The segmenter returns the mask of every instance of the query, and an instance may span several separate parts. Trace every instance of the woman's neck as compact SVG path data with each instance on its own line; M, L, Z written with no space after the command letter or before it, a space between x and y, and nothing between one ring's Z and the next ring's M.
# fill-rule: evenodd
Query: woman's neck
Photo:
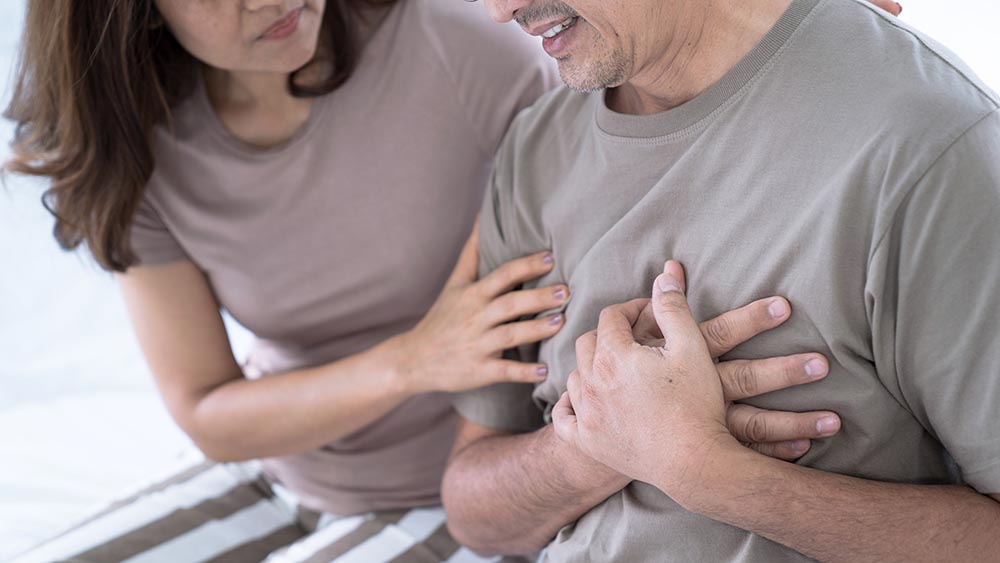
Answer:
M288 74L278 73L227 71L209 67L204 67L205 88L213 109L230 132L244 143L260 147L269 147L281 144L291 138L308 121L313 99L294 97L288 89Z
M288 140L308 121L315 98L298 98L292 95L288 88L288 74L264 72L231 71L205 66L203 72L206 90L212 106L222 122L231 133L245 143L264 148L279 145ZM394 4L367 6L352 14L351 24L356 38L361 44L367 44L392 11ZM319 81L330 69L319 61L301 70L298 77L305 83ZM333 47L324 43L325 36L321 34L319 49L329 49Z
M287 88L288 75L283 73L257 72L227 71L205 66L204 75L209 95L215 105L244 105L248 104L261 105L268 107L278 107L292 98Z

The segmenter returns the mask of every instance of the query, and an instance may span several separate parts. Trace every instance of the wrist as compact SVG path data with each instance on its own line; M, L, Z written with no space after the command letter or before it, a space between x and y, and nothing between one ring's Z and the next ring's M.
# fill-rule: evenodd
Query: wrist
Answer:
M597 492L605 492L609 495L620 490L629 484L632 479L595 460L586 454L575 445L562 440L555 431L555 427L550 424L539 432L540 437L544 440L543 448L552 453L560 467L564 468L562 474L568 485L576 490L593 490Z
M412 360L412 355L408 351L406 337L408 333L403 333L381 343L370 350L374 370L384 375L388 387L392 392L407 396L433 391L424 387Z
M655 485L662 491L687 510L702 515L716 514L732 493L738 494L743 488L742 480L751 473L750 466L765 457L743 446L727 433L727 435L708 440L690 456L690 462L684 469L665 476Z

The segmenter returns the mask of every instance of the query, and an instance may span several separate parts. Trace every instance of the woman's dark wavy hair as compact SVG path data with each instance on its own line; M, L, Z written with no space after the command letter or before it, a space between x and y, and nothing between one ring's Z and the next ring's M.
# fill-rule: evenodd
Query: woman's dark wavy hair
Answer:
M48 178L52 182L41 201L55 217L54 236L64 249L71 250L85 242L98 263L107 270L123 272L136 261L129 244L129 228L155 164L149 140L152 127L167 121L171 108L192 91L198 65L161 21L152 0L29 0L15 91L4 116L17 123L12 157L3 167L5 171ZM361 52L354 25L360 5L388 5L397 0L327 0L317 56L305 67L321 62L330 71L321 81L303 85L296 79L303 68L289 76L289 92L298 97L314 97L330 93L350 78Z

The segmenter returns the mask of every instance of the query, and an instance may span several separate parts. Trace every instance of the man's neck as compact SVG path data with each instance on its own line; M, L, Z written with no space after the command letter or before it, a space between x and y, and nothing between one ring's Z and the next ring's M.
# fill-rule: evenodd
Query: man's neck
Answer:
M717 0L713 1L694 2L683 18L665 11L659 15L662 22L672 30L669 44L656 43L655 39L647 42L652 47L650 51L637 56L638 67L631 78L624 84L607 92L607 103L610 108L623 114L644 115L662 112L681 105L701 94L720 79L743 59L773 27L794 0Z

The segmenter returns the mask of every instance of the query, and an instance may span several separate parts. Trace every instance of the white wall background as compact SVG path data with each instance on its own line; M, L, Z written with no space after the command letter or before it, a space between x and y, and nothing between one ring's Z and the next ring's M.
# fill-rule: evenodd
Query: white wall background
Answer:
M43 185L20 178L8 178L6 187L0 187L0 560L4 560L80 517L98 503L150 479L181 459L190 443L171 423L155 394L112 279L92 265L86 257L59 251L50 235L51 221L38 202ZM904 19L944 43L968 62L992 88L1000 90L1000 6L995 0L904 0ZM0 103L4 108L23 12L23 0L1 0L0 5ZM6 158L12 126L0 119L0 160ZM247 335L234 328L237 350L246 348Z

